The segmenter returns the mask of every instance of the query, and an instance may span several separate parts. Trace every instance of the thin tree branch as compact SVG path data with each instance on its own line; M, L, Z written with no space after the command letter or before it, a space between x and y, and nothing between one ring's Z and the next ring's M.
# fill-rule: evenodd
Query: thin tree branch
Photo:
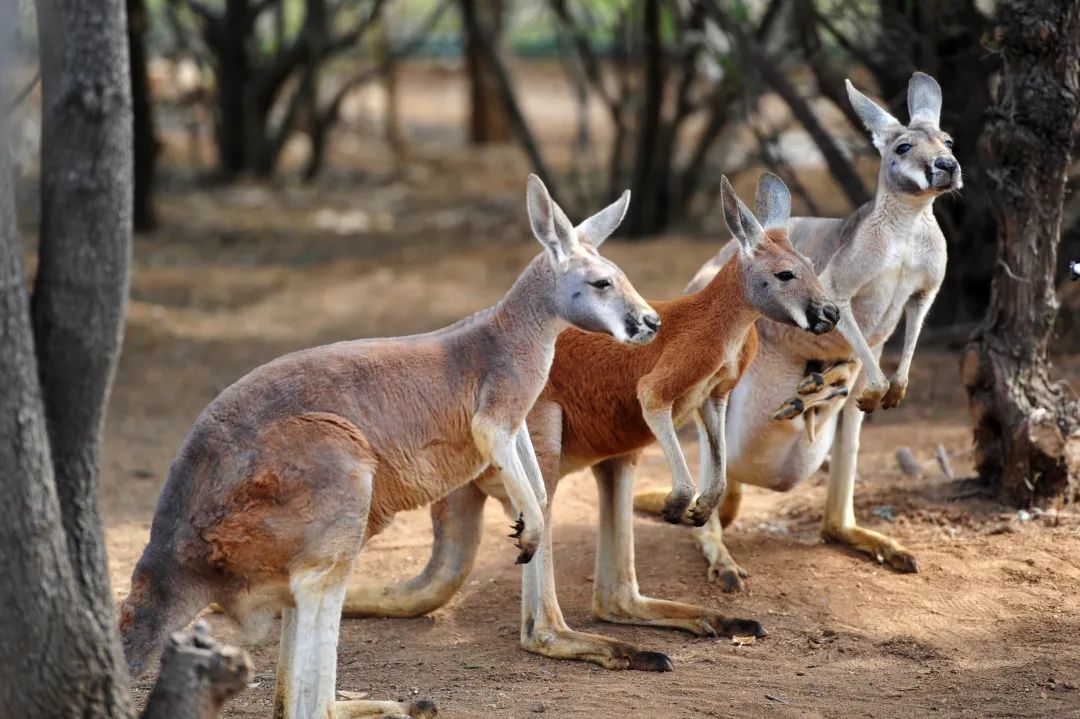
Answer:
M12 99L8 104L7 111L9 113L14 111L30 94L40 81L40 66L29 82Z
M443 0L427 17L414 34L388 53L385 59L374 67L365 69L349 78L337 91L324 112L320 113L319 121L326 126L336 121L340 106L349 93L361 86L389 72L395 63L415 52L422 44L451 5L454 0Z
M786 103L797 120L802 124L821 152L830 171L853 206L857 207L872 199L852 163L845 157L828 132L822 126L804 98L802 98L772 60L764 52L754 39L750 37L736 24L730 22L726 15L713 0L705 0L703 4L709 14L736 42L746 60Z
M209 24L217 23L222 17L215 13L204 3L199 0L170 0L170 4L177 4L182 3L188 7L197 17L199 17Z

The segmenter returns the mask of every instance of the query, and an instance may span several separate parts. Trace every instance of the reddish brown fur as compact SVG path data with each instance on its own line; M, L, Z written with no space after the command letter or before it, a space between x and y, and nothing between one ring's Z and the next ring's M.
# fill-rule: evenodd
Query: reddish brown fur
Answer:
M651 344L633 349L602 336L569 329L559 335L554 362L538 406L547 401L557 403L563 411L562 463L564 472L646 447L654 438L642 415L642 402L671 406L676 425L686 422L707 394L726 394L735 386L756 354L758 341L754 323L758 315L747 299L735 257L701 291L671 301L649 301L661 317L663 329ZM778 254L791 251L785 230L770 229L758 252Z

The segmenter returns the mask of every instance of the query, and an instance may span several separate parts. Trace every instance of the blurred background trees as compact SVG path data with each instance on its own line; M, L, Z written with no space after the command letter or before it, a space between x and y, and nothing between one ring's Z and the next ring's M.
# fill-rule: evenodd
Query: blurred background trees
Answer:
M999 114L991 109L1008 101L1000 13L1008 5L992 0L318 0L127 0L134 129L134 219L141 230L155 226L154 193L158 188L208 184L328 182L340 169L328 157L358 135L380 134L402 166L428 146L433 131L403 97L401 86L421 78L461 76L467 107L455 143L479 150L514 146L572 213L603 203L628 186L635 197L622 234L637 242L664 233L696 234L712 240L722 228L715 202L720 175L772 169L791 186L801 213L840 215L873 198L878 158L845 97L844 77L883 100L898 117L906 118L906 84L913 70L923 70L938 79L945 93L941 124L953 135L966 182L962 196L939 199L935 208L949 244L950 262L944 288L931 314L929 335L960 345L983 318L994 282L1001 283L997 241L1008 210L1000 198ZM1044 301L1063 278L1067 261L1080 255L1080 203L1075 192L1060 194L1060 229L1043 228L1061 238ZM552 133L546 98L558 93L569 133ZM1061 172L1066 187L1076 186L1077 166L1066 151ZM30 26L22 39L28 48L37 41ZM25 76L35 64L28 52ZM1059 131L1074 137L1076 126Z

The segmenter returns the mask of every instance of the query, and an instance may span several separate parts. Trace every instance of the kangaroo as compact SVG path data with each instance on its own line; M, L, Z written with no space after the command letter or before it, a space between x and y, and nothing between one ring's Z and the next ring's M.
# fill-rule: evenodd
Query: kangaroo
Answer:
M656 438L662 444L675 477L690 476L674 431L698 412L721 428L714 446L714 500L724 495L724 402L754 357L757 344L756 320L763 315L803 331L822 334L832 329L839 315L809 263L787 240L790 195L777 176L764 174L757 190L757 219L736 196L725 177L721 183L725 218L740 250L699 292L671 301L653 303L665 328L650 346L628 349L600 336L569 330L560 335L548 383L525 422L551 497L561 476L589 466L598 482L600 503L593 614L604 621L679 628L699 635L732 634L764 636L766 632L757 621L730 618L715 610L642 596L635 577L632 505L633 473L641 451ZM367 584L349 589L344 607L348 616L418 616L444 604L463 583L473 564L481 536L483 503L488 495L507 500L492 476L484 476L432 506L435 542L431 558L421 576L402 584L381 586ZM532 562L524 568L520 642L526 650L551 657L590 661L612 669L671 670L669 657L602 636L570 630L563 617L555 591L550 521L546 521L542 542ZM712 516L709 497L699 498L703 520Z
M214 600L251 635L260 634L278 609L283 609L274 717L290 718L434 716L431 702L335 702L336 647L343 599L355 558L367 539L380 532L397 512L427 504L488 470L502 481L504 491L524 521L518 523L522 563L529 560L542 535L545 498L536 458L520 426L545 385L559 333L568 326L607 334L619 341L642 346L653 339L661 321L617 266L599 256L595 247L620 224L627 208L629 193L575 229L536 176L529 176L527 202L532 231L547 250L532 261L499 303L441 331L408 337L343 342L289 354L256 369L222 392L196 421L171 468L153 520L150 540L133 573L131 593L122 605L120 627L132 676L140 675L167 632L185 624L201 608Z
M881 157L876 198L845 219L793 218L791 241L810 256L824 286L836 299L842 313L836 334L815 338L765 318L758 322L760 342L758 359L732 394L726 427L729 483L721 508L695 534L709 563L708 576L729 591L739 591L747 574L732 558L723 543L722 531L737 514L743 483L785 492L813 475L832 449L822 534L825 540L854 548L901 572L918 572L917 558L893 539L855 524L853 493L859 437L864 412L899 406L906 392L913 355L924 320L944 279L947 257L945 240L931 209L937 196L962 189L962 174L949 135L939 128L942 93L935 79L917 71L908 84L909 125L905 126L847 82L849 99L870 132ZM896 374L888 380L878 365L883 343L897 329L901 315L906 317L902 353ZM738 248L729 244L702 268L686 290L691 293L708 283ZM656 511L660 496L638 496L637 507ZM716 430L701 424L698 430L704 444ZM702 476L711 477L708 453L702 452Z

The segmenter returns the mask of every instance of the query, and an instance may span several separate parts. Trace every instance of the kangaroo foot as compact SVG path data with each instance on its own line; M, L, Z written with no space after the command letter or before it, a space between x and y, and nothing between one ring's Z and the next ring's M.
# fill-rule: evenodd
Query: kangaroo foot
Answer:
M822 531L822 538L828 542L842 544L869 555L880 564L884 564L901 573L917 573L919 569L917 558L896 541L882 534L856 526L851 527L831 528L825 527Z
M733 618L716 611L694 605L658 599L638 595L634 596L600 598L594 599L593 615L598 619L615 623L677 628L701 636L749 636L762 637L767 636L767 632L757 620Z
M536 629L522 638L521 645L526 651L557 659L568 659L590 662L612 670L631 670L664 672L673 670L673 664L667 656L659 652L639 650L632 645L599 635L562 628L558 629Z
M439 715L434 704L427 700L419 700L408 703L402 703L390 701L375 701L352 700L348 701L336 701L333 705L333 719L433 719Z
M745 587L744 579L749 577L749 573L734 560L723 540L722 524L716 521L694 531L694 535L708 562L707 576L709 581L719 583L723 591L730 593L743 591Z

